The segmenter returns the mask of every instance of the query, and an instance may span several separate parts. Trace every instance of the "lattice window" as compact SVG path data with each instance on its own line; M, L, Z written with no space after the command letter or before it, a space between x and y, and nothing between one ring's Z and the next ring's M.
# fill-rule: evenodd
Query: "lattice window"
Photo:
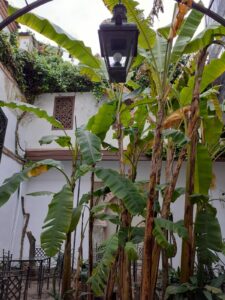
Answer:
M54 110L54 117L63 124L65 130L66 129L73 129L73 119L74 107L74 103L75 97L73 96L66 96L64 97L55 97ZM59 129L54 127L53 127L54 130Z
M8 121L7 118L4 113L2 109L0 107L0 161L1 159L2 151L3 149L5 136L6 132L7 124Z
M41 247L36 247L35 250L35 257L43 257L41 258L46 257L47 257L44 251Z

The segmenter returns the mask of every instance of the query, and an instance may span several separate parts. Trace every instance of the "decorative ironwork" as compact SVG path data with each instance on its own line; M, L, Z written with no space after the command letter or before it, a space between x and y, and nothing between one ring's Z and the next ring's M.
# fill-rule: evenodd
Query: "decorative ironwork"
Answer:
M8 120L4 113L2 109L0 107L0 159L1 161L1 157L3 149L5 137L6 131Z
M22 285L22 277L20 276L12 276L5 278L1 278L0 281L1 290L0 297L1 300L20 300Z
M35 250L35 257L38 257L43 258L47 257L44 251L41 247L36 247Z
M54 111L54 116L57 120L61 122L64 127L64 129L73 129L73 119L74 107L74 103L75 97L67 96L63 96L65 97L57 97L55 98ZM53 127L53 129L59 129L54 127Z

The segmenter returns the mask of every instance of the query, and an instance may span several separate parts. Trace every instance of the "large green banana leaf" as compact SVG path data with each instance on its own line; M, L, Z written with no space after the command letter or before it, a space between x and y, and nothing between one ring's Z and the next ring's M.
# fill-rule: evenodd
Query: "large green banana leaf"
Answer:
M203 118L203 124L205 141L206 141L208 145L214 145L218 142L223 131L224 124L219 120L217 116L210 116Z
M144 209L146 205L146 202L142 195L134 184L133 182L121 175L116 171L111 169L96 169L95 173L97 177L101 179L105 185L109 187L111 191L117 198L122 200L125 206L132 215L142 214Z
M172 222L172 221L161 218L155 218L154 221L154 228L153 233L155 237L158 244L164 249L166 249L168 257L173 257L175 252L175 250L174 245L170 244L165 236L165 235L162 229L165 229L171 232L177 233L181 238L185 239L188 237L187 230L184 226L183 221L179 221L175 223Z
M156 41L152 50L152 54L154 57L158 71L160 73L164 71L166 54L168 44L168 40L163 37L157 33L156 36ZM149 60L151 60L151 56L149 54Z
M139 3L133 0L123 0L123 4L126 6L127 12L128 20L137 24L140 33L139 36L138 42L141 47L145 49L150 49L154 46L156 34L154 30L150 28L148 20L144 18L143 11L137 8L138 7ZM104 4L108 7L111 12L113 8L119 2L116 0L103 0Z
M179 147L182 147L188 143L189 143L189 139L182 131L171 128L169 129L163 130L162 134L163 136L164 137L168 139L169 138L171 138L174 143Z
M101 260L93 271L92 276L88 279L88 283L90 283L93 291L96 296L100 296L104 294L105 287L107 282L108 275L110 270L110 268L115 259L115 255L118 248L119 243L118 242L118 236L119 235L115 234L112 236L102 245L101 250L103 254Z
M100 74L94 69L88 66L83 65L81 66L80 67L80 72L82 75L86 75L91 81L96 82L101 82L102 80L102 78Z
M100 61L97 57L93 55L90 48L85 46L83 42L73 37L67 33L60 27L52 23L48 20L37 15L33 13L28 13L16 19L18 22L29 27L39 33L50 39L55 42L59 45L67 50L72 56L76 58L82 63L94 68L100 68ZM11 14L17 11L17 8L9 6L9 13Z
M190 42L187 44L184 50L184 53L191 53L196 52L211 44L215 37L220 37L225 35L225 27L221 25L220 26L217 24L213 24L206 28L199 34Z
M83 162L89 165L92 165L101 160L101 140L95 135L91 133L91 132L81 128L78 128L75 133L77 138L77 143L79 144Z
M191 40L197 29L202 19L203 15L197 11L193 10L184 21L178 33L177 38L173 47L170 59L170 63L176 64L176 63L181 57L187 44ZM166 26L166 27L158 29L156 36L156 41L154 46L152 50L152 54L153 56L159 72L163 72L164 70L168 41L167 39L169 32L171 26Z
M54 256L59 251L61 246L63 242L66 238L66 235L69 231L71 222L73 206L73 194L69 186L65 185L59 193L55 194L49 206L49 210L44 222L43 231L41 235L41 244L46 254L50 256Z
M196 244L198 256L200 263L205 264L209 264L213 262L215 256L214 255L211 251L215 251L220 252L222 251L222 240L221 229L217 218L215 214L213 213L208 209L204 210L200 210L197 214L195 225Z
M196 157L195 170L195 193L198 194L208 195L208 190L209 190L212 178L212 162L207 149L203 144L198 144L197 147Z
M66 135L65 136L49 135L47 136L43 136L39 141L40 145L47 144L51 144L52 142L56 142L59 146L64 147L70 147L72 145L71 142L71 137Z
M178 61L183 53L184 50L187 44L191 40L195 33L198 27L201 22L203 15L203 14L193 9L188 16L184 21L180 29L176 40L172 50L171 59L171 63L174 63Z
M60 162L49 159L48 159L37 162L28 168L26 168L20 172L16 173L9 178L5 179L5 180L0 188L0 207L6 203L9 199L12 194L19 188L20 183L32 177L40 175L45 172L54 167L55 168L62 170L62 166L61 166Z
M111 125L114 123L116 116L115 117L116 111L116 104L115 102L111 102L109 103L104 103L99 109L96 115L92 116L89 120L87 125L86 128L96 135L103 141Z
M38 118L42 118L49 122L49 123L55 127L59 128L63 128L63 125L53 117L48 115L46 111L39 108L33 105L27 103L21 102L15 102L13 101L9 102L1 101L0 99L0 107L6 107L14 109L19 109L23 111L24 112L29 112L35 114Z
M202 92L206 89L208 85L212 83L221 75L225 72L225 52L219 59L215 59L211 60L209 64L205 66L203 73L202 78L200 89L200 92ZM188 84L188 86L183 88L180 94L180 103L183 107L191 103L194 85L194 76L193 76L189 79Z

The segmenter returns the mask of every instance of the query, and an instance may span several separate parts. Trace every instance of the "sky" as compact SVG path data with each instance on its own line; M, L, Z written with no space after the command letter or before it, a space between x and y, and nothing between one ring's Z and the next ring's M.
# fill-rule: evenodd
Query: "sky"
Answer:
M102 0L54 0L32 11L40 16L44 17L61 27L67 32L76 38L83 41L85 45L91 47L93 54L99 53L98 29L101 22L107 18L111 18L111 14L104 5ZM159 20L155 20L155 28L161 27L170 23L173 14L174 0L164 0L165 13L159 15ZM153 0L139 0L139 8L143 9L146 17L151 10ZM10 3L18 7L23 7L26 1L18 0L9 0ZM208 7L209 0L203 0L204 5ZM36 37L40 40L41 38L38 36ZM47 40L43 39L44 43ZM32 2L28 0L29 3Z

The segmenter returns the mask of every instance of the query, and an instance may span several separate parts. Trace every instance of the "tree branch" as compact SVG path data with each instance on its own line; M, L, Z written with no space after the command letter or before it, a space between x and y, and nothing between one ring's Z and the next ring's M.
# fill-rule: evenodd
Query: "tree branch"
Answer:
M11 23L21 16L38 7L48 2L53 1L51 0L37 0L32 3L20 9L19 9L14 13L5 19L0 23L0 31L10 24Z

